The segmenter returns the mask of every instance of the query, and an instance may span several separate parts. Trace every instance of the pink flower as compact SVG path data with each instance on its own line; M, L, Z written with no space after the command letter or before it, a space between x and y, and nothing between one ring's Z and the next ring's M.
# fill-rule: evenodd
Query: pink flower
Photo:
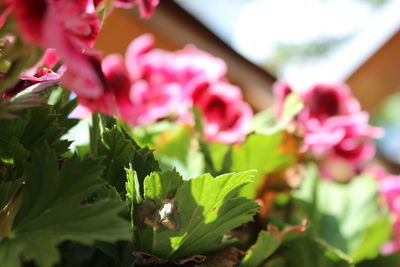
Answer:
M93 0L14 0L14 9L15 15L23 36L27 41L38 44L44 48L55 48L68 69L62 79L67 88L81 95L94 98L98 97L102 94L103 88L102 81L94 67L93 59L99 56L91 49L99 30L99 19L96 12Z
M99 77L102 77L103 83L103 92L101 96L96 98L91 98L84 95L78 95L79 102L91 110L109 115L115 115L120 116L125 120L125 113L131 112L131 103L129 106L125 106L125 102L129 101L129 93L131 85L128 74L125 68L122 56L116 54L112 54L103 59L101 63L98 61L92 61L98 71Z
M337 116L348 115L360 111L360 107L359 103L357 99L353 97L348 86L341 84L317 84L309 89L302 93L302 97L304 101L305 109L302 113L302 115L310 119L315 119L319 121L323 122L328 119Z
M128 47L125 60L119 55L110 55L103 60L100 67L99 61L92 57L92 63L98 77L102 78L104 90L99 97L89 97L78 93L79 102L91 110L111 115L116 115L133 126L153 123L163 119L175 120L186 123L193 124L193 119L190 113L190 106L195 105L199 106L203 113L206 121L205 130L206 137L210 140L228 143L238 142L244 139L246 128L252 116L252 112L249 106L243 101L240 89L222 80L226 70L226 65L222 60L214 57L192 46L188 46L178 52L170 52L153 48L154 38L150 35L143 35L132 42Z
M173 53L158 49L153 49L154 43L154 38L148 34L139 37L132 42L127 49L126 58L126 65L131 79L133 83L130 92L130 97L131 101L136 108L136 116L131 116L129 122L133 125L148 124L167 117L172 118L187 118L188 110L192 103L191 97L192 85L199 78L215 81L219 80L226 72L226 66L223 61L195 48L194 46L188 46L181 50Z
M235 143L243 141L246 135L246 131L252 118L252 111L249 105L243 101L241 92L239 88L223 81L218 81L220 82L210 83L204 82L199 84L192 93L193 104L199 107L205 120L205 136L210 141L217 141L223 143Z
M365 172L373 175L378 179L378 183L380 194L383 198L388 206L390 211L394 217L392 240L385 243L381 246L381 253L385 255L392 254L400 251L400 176L390 174L382 167L373 165L368 167Z
M140 14L142 18L148 18L152 16L154 12L156 7L159 3L159 0L117 0L114 2L114 6L124 8L129 8L133 6L134 5L138 5L139 7Z
M224 61L198 49L198 48L193 45L186 45L183 50L176 51L173 55L173 60L169 62L171 64L167 67L171 69L173 74L178 81L182 84L186 84L194 78L202 77L202 79L206 79L210 81L216 81L221 79L225 75L227 71L227 67Z
M344 85L340 85L318 84L301 93L301 97L304 102L304 108L297 116L295 120L304 130L303 151L308 151L314 156L325 161L330 162L329 165L336 160L346 164L357 173L363 165L375 155L375 146L372 141L372 139L381 137L383 133L381 129L377 127L373 127L368 124L369 117L367 113L361 111L360 103L352 96L349 88ZM281 112L285 97L292 91L287 84L279 83L275 87L275 93L278 103L277 112ZM329 172L325 169L323 172L325 176L329 176ZM320 164L324 169L324 163Z
M29 76L33 76L38 70L42 68L46 68L53 69L56 65L59 62L60 58L55 49L51 48L48 49L47 48L41 59L32 67L24 71L23 74Z
M282 115L283 110L286 97L291 93L292 93L292 89L290 87L287 83L278 81L274 84L273 88L274 98L274 103L275 113L278 120L279 120Z
M132 80L145 79L160 82L168 82L173 81L185 86L194 78L202 76L212 80L218 80L226 74L226 65L223 60L214 57L209 54L198 49L192 45L188 45L183 49L172 53L161 49L154 49L154 37L149 34L145 34L132 41L127 50L126 55L126 60L127 68L131 76Z
M41 83L52 81L54 81L54 83L48 83L48 87L56 85L60 77L60 75L56 73L54 73L51 69L43 68L42 67L35 75L31 76L26 75L20 76L19 81L11 88L2 93L2 97L5 98L9 98L14 96L20 92L31 86L36 84Z
M89 108L83 105L79 104L78 105L69 115L69 118L86 119L91 118L92 112Z

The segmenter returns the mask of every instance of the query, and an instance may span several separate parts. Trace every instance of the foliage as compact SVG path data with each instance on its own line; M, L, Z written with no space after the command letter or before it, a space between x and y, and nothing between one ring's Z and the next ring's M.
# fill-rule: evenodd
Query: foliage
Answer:
M315 165L310 165L302 186L294 195L304 213L311 221L311 226L316 235L328 244L333 247L348 255L352 262L359 262L359 261L376 257L379 253L380 246L385 240L389 239L391 232L391 225L388 215L381 211L376 200L378 196L376 181L371 177L365 176L356 178L346 185L340 184L330 181L320 179Z
M131 43L124 63L123 57L115 54L104 58L92 47L100 27L115 6L139 6L141 17L150 17L159 1L125 1L113 0L81 2L42 1L38 8L33 2L16 0L0 2L0 265L5 267L56 266L62 267L79 266L131 267L136 265L231 266L397 266L400 261L398 254L382 255L384 245L397 245L399 219L396 208L400 179L381 170L346 179L326 180L321 177L341 151L354 172L360 173L367 161L353 165L356 160L369 160L369 155L358 151L371 148L371 140L380 135L380 129L369 125L368 119L346 86L324 84L311 87L306 94L292 92L288 85L280 83L279 118L272 109L254 115L239 88L227 82L225 62L191 46L176 52L169 52L155 49L153 37L145 34ZM329 45L322 43L303 49L306 53L317 49L321 55L332 48L331 40ZM79 109L78 102L90 110L91 118L73 119ZM384 108L380 115L386 123L398 122ZM56 47L58 55L45 53L44 49ZM335 144L325 143L332 133L337 140ZM398 99L393 99L388 108L393 109ZM287 54L290 48L282 46L280 50ZM82 143L82 131L88 131Z
M128 170L128 197L133 208L132 220L140 229L137 233L137 243L139 251L147 252L161 258L169 259L173 261L188 257L213 251L228 246L230 242L223 240L223 236L236 227L251 220L253 215L257 212L257 204L248 199L236 196L237 191L250 180L251 173L247 172L221 175L215 178L208 174L186 181L175 171L167 171L159 173L153 173L145 178L144 185L144 192L142 196L138 190L136 174Z

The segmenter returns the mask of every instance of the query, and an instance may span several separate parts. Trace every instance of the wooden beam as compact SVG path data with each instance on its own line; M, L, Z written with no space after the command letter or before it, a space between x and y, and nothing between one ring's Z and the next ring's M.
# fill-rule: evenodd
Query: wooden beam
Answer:
M347 82L351 87L355 96L359 99L363 108L364 109L370 112L374 112L384 98L398 90L400 83L400 32L398 32L356 71L351 75Z

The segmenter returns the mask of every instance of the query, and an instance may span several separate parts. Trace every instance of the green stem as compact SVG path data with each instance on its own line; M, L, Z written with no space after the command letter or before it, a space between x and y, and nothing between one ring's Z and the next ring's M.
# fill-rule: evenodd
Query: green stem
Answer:
M92 116L92 125L90 128L90 151L92 155L96 157L98 153L98 144L100 137L100 125L99 114L95 113L93 113Z

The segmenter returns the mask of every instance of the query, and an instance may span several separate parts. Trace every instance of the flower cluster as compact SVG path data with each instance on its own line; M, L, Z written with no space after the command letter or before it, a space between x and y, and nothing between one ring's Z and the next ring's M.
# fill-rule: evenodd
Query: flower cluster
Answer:
M214 57L192 46L187 46L180 51L170 52L153 48L154 41L152 36L148 34L139 37L132 42L127 49L125 60L121 55L113 54L106 57L101 63L101 71L98 76L104 75L105 90L99 97L92 97L77 93L80 102L91 110L111 115L116 115L133 126L153 123L163 119L171 119L186 123L193 123L190 109L193 105L199 107L205 120L205 135L208 140L226 143L234 143L244 139L247 126L252 117L252 112L248 104L243 101L240 89L228 83L224 78L226 71L226 65L222 60Z
M44 49L55 49L61 60L66 65L66 70L62 77L62 81L65 86L71 90L88 97L98 97L104 92L104 84L102 78L98 74L96 70L96 63L100 61L100 53L92 48L99 31L100 25L100 19L97 10L102 7L104 0L8 0L1 4L4 11L0 15L0 27L3 25L8 15L13 13L22 35L25 41L31 43L39 45ZM153 13L156 6L159 2L158 0L134 0L130 1L114 1L116 6L130 7L135 4L138 4L142 17L149 17Z
M92 48L99 31L100 21L97 10L105 2L101 0L44 0L34 1L10 0L8 3L14 14L22 35L26 41L40 46L44 49L48 49L42 62L26 72L19 83L6 94L12 95L35 83L61 78L62 85L76 94L82 105L94 111L117 116L134 126L152 123L162 119L174 119L186 123L193 123L190 108L194 105L199 107L206 121L205 134L208 140L230 143L238 142L244 139L247 125L253 115L250 107L243 101L240 89L228 83L224 78L226 71L226 65L221 59L215 58L193 46L188 46L181 50L173 53L153 48L153 36L145 35L132 42L127 51L125 60L121 55L113 54L102 59L100 53ZM123 1L114 1L116 6L129 7L137 3L143 17L150 17L159 0L143 0ZM51 72L50 68L54 66L58 59L64 64L57 74ZM43 64L50 69L39 69ZM48 64L49 60L57 60Z
M301 150L310 152L314 157L321 159L322 174L326 177L333 178L335 172L328 166L342 166L346 168L351 172L350 175L354 175L354 172L358 173L365 164L368 161L374 156L375 150L375 146L371 139L380 137L383 134L382 129L368 125L369 118L367 113L362 111L358 100L352 96L350 89L344 85L317 84L300 93L301 97L304 102L304 109L296 116L295 121L301 127L304 132L303 149ZM277 83L274 88L274 92L277 99L277 113L279 118L281 112L284 100L288 94L292 92L291 88L285 83Z

